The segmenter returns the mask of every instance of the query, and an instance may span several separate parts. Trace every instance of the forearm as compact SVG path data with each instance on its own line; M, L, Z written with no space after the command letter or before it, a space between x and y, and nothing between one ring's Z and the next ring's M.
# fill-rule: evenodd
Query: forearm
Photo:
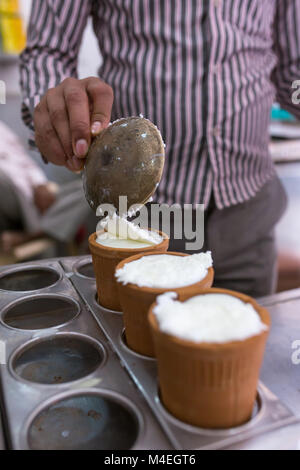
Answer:
M23 99L22 108L22 116L25 124L33 130L33 111L47 90L56 86L68 77L77 77L77 58L82 36L91 8L91 0L64 0L53 2L53 0L35 0L32 4L31 18L28 30L28 38L27 45L20 58L20 66L21 86Z
M93 0L35 0L29 29L28 44L21 57L21 81L23 93L23 117L26 123L32 129L34 141L45 161L61 166L65 166L72 171L80 171L83 167L85 158L92 140L92 135L96 135L109 125L113 100L113 89L96 77L90 77L80 80L76 79L77 71L77 60L83 32L89 15L93 11L92 6L98 4ZM40 9L39 16L35 10ZM37 17L37 24L33 23Z

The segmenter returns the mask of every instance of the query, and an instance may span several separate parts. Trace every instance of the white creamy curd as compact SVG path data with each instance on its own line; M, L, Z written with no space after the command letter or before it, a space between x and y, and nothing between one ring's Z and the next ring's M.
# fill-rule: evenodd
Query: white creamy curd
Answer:
M210 252L206 253L202 253L184 257L180 256L165 254L142 257L138 260L125 264L123 268L119 269L116 273L116 278L125 285L129 283L134 284L140 287L161 288L170 289L182 287L194 284L204 279L208 272L208 268L212 267L212 257Z
M268 329L268 327L261 321L260 317L252 305L244 302L237 298L226 294L207 294L196 296L184 302L176 301L177 294L172 292L161 295L157 299L157 304L154 309L154 313L157 319L159 325L159 329L163 332L182 339L197 343L225 343L233 341L241 341L256 335Z
M111 236L107 236L106 232L105 234L103 234L99 235L96 241L99 245L106 247L118 249L133 249L148 248L153 246L153 244L141 242L129 239L124 239Z
M159 244L164 240L158 233L141 228L133 223L128 221L125 217L120 217L115 214L111 217L107 217L101 224L102 228L106 231L97 237L97 243L104 246L115 248L130 248L134 249L154 246Z

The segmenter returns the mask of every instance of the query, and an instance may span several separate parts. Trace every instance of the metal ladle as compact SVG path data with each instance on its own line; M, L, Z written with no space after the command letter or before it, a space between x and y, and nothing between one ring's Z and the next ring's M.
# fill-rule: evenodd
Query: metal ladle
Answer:
M165 159L165 147L160 132L149 120L141 117L132 117L119 120L103 131L93 142L88 153L83 175L84 189L87 200L92 209L96 211L101 204L111 204L118 210L120 196L127 196L127 202L128 208L134 205L143 205L151 198L160 182L163 171Z

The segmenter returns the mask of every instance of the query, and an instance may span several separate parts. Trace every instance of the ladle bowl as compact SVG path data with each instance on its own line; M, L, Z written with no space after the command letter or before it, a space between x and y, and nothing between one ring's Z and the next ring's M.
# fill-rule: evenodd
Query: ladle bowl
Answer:
M126 196L128 208L137 205L143 205L151 198L160 182L163 172L165 157L165 147L159 130L147 119L140 117L130 117L115 122L102 132L93 142L88 153L83 176L84 189L87 201L95 212L101 205L108 204L119 210L120 196Z

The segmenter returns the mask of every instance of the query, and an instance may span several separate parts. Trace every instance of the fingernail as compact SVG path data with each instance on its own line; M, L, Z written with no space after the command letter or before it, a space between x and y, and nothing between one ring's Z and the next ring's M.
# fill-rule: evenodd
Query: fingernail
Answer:
M82 169L83 162L75 156L72 159L72 163L75 169L76 170L78 171Z
M92 134L95 135L99 134L102 129L102 125L101 122L94 122L91 129Z
M86 140L80 139L82 140L77 141L76 146L76 156L80 158L81 157L85 157L88 151L88 144Z

